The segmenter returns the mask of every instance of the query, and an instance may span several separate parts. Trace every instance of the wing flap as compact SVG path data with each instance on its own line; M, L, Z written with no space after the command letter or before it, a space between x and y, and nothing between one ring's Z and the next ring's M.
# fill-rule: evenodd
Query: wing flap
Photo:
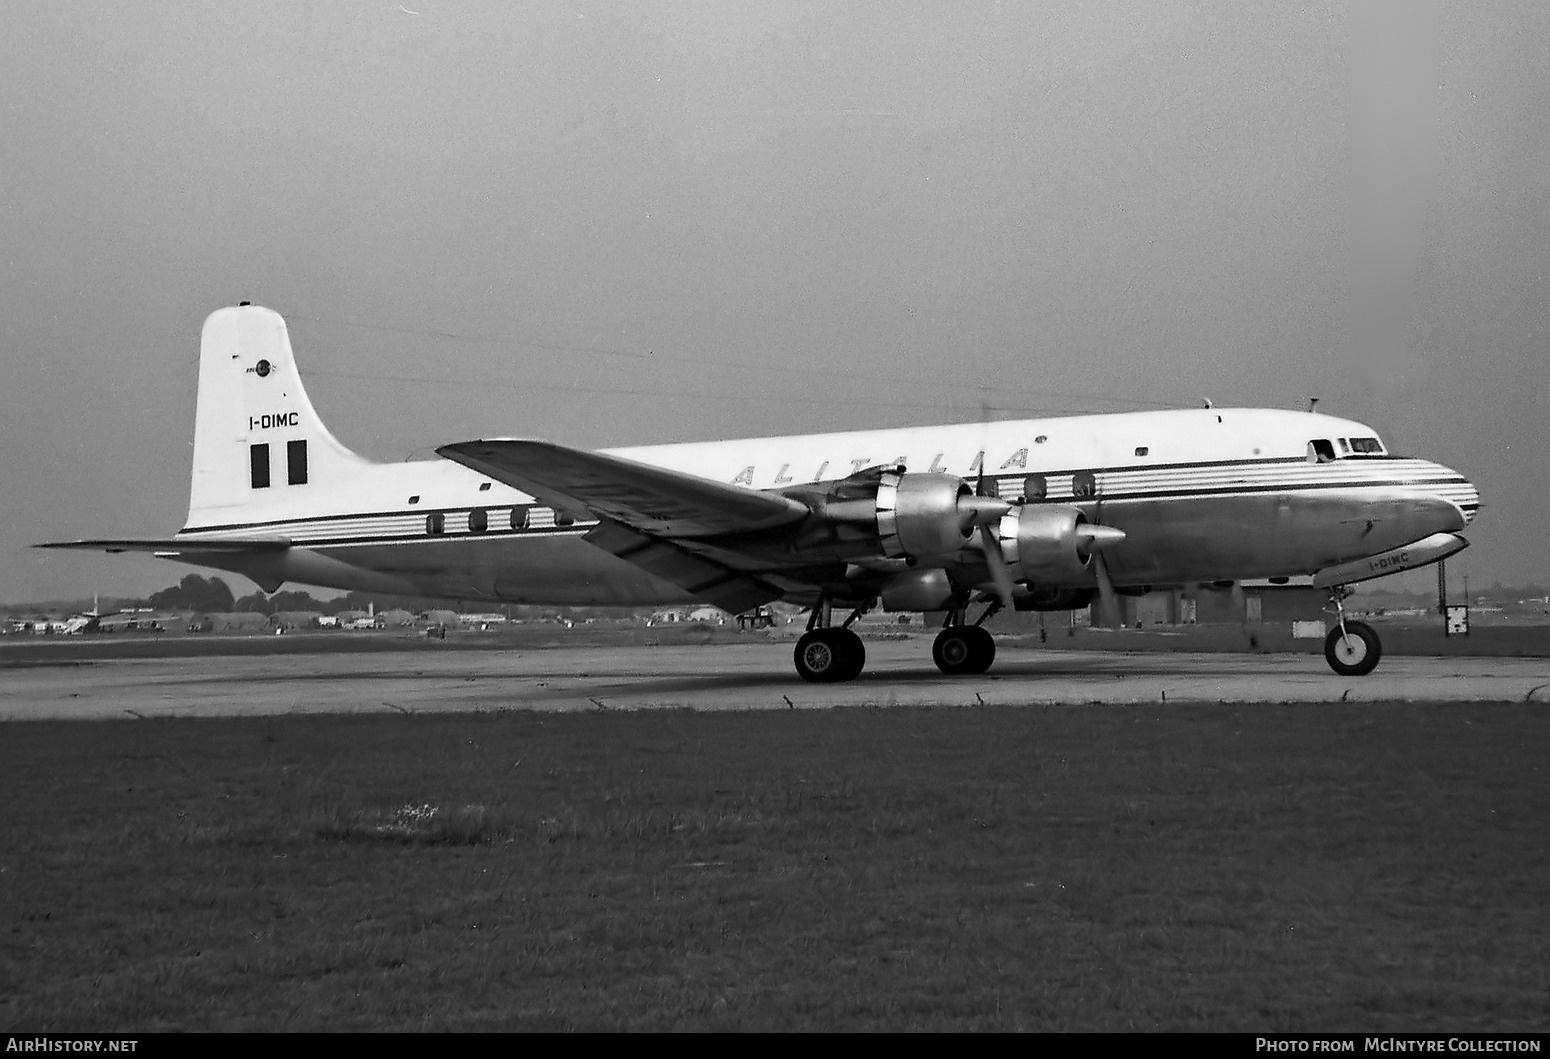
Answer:
M650 573L681 587L697 600L703 600L735 614L783 597L783 590L760 579L706 557L692 553L672 542L653 537L611 520L604 520L587 534L584 539Z
M809 514L809 508L793 498L731 485L622 458L534 440L496 439L464 442L437 448L438 454L527 493L550 505L578 506L656 538L692 538L764 530L796 522Z

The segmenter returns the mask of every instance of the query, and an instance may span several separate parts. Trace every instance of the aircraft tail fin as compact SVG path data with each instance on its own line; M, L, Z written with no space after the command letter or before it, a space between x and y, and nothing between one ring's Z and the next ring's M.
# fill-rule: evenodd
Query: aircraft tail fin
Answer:
M202 331L191 485L187 529L305 515L325 509L328 492L338 490L369 462L340 443L323 424L307 395L297 370L284 318L270 309L245 304L216 311L207 318Z

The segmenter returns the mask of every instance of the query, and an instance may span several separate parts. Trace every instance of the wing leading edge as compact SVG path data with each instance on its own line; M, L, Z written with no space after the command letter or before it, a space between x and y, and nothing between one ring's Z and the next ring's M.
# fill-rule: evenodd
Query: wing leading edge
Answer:
M535 440L495 439L458 443L437 448L437 453L552 505L581 507L657 539L689 539L762 531L797 522L810 514L808 507L795 499L727 484L626 459Z
M590 510L601 522L584 536L588 542L682 588L696 597L736 613L782 597L784 590L750 570L739 568L735 553L703 546L709 540L726 535L754 534L797 523L810 515L809 507L789 497L746 489L625 459L534 440L495 439L460 443L439 448L437 453L552 505Z

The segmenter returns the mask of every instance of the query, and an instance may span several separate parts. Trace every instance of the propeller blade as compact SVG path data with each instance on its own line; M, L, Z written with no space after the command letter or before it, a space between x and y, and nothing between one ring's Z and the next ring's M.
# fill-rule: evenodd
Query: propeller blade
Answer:
M1095 553L1092 560L1098 583L1100 600L1100 616L1104 624L1110 628L1117 629L1122 626L1122 613L1119 600L1102 555Z
M1013 608L1014 581L1001 549L998 539L990 533L988 527L982 526L979 533L980 546L996 589L997 596L1006 608Z

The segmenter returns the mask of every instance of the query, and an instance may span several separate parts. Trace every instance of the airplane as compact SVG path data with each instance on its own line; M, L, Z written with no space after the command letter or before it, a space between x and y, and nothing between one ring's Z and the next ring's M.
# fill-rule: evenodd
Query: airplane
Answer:
M1392 454L1370 426L1312 411L1212 407L713 441L587 451L538 440L500 437L444 444L433 461L374 463L346 448L324 425L306 394L282 316L244 301L211 313L202 328L189 507L183 528L168 538L66 540L38 546L143 553L244 575L270 593L285 583L517 604L641 606L709 602L737 614L779 600L811 612L792 657L800 678L819 683L852 680L865 668L865 647L851 625L871 609L943 612L932 661L950 676L984 673L994 662L996 641L984 625L1002 610L1068 611L1097 603L1112 624L1119 596L1163 586L1310 575L1329 594L1336 621L1325 642L1326 662L1339 675L1365 675L1378 664L1383 646L1369 625L1347 618L1342 603L1356 582L1429 565L1462 550L1481 497L1464 475L1431 461Z
M76 634L102 631L101 620L120 614L118 610L101 612L99 598L94 594L93 606L91 610L78 612L65 621L59 631L66 634Z

